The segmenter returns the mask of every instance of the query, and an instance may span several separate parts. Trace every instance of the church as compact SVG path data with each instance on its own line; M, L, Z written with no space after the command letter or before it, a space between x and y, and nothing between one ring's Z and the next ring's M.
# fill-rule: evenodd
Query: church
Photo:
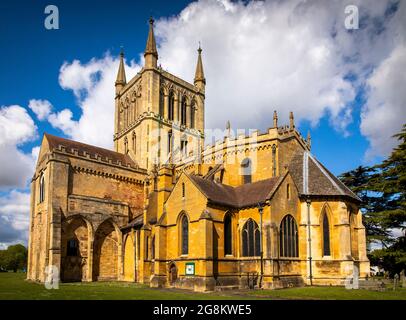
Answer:
M229 123L222 138L211 145L205 146L205 85L202 51L199 46L194 82L187 82L160 68L154 32L154 21L150 18L144 65L137 75L127 81L123 53L121 52L115 88L114 151L47 134L43 136L35 172L31 184L28 272L27 280L46 282L49 267L57 270L61 281L128 281L148 284L152 287L173 287L204 291L252 288L278 288L308 285L341 285L356 272L361 279L368 277L369 263L366 253L366 236L359 207L360 199L332 174L311 152L311 135L304 138L295 127L294 116L291 112L288 125L279 125L276 110L266 132L253 131L248 134L232 135Z

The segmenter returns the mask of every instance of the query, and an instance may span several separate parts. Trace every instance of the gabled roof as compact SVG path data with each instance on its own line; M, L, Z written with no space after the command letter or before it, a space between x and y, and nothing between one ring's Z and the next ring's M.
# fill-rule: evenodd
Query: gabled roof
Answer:
M113 164L114 163L118 164L119 160L123 166L129 165L134 168L137 167L136 163L127 155L116 152L106 149L90 145L67 139L55 136L45 133L44 135L48 142L50 150L59 149L59 146L63 146L68 153L73 153L73 150L77 150L78 155L85 156L85 153L89 154L91 158L96 159L98 155L105 159L111 159Z
M307 151L299 151L292 159L289 165L289 171L301 196L344 196L349 197L357 201L361 201L357 195L356 195L338 179L329 171L312 155Z
M229 186L212 180L208 180L196 175L189 175L190 178L201 192L213 203L236 208L240 208L252 206L256 206L258 203L262 203L269 199L280 180L279 177L267 179L260 181L246 184L236 187Z

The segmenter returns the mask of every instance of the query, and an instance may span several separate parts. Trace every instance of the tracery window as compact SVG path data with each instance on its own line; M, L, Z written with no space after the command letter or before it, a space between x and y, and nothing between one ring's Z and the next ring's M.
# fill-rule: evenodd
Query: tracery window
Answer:
M296 223L294 218L290 215L286 215L283 219L280 225L280 257L298 257L298 231Z
M323 256L330 256L331 253L330 248L330 232L329 221L327 213L324 210L323 217Z
M254 220L250 219L248 219L246 223L244 225L242 231L242 256L246 257L259 256L260 256L260 232L258 226L258 225Z

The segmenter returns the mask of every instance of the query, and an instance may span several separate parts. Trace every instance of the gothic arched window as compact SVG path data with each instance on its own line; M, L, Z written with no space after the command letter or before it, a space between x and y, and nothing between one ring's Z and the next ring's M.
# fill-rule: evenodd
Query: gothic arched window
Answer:
M168 151L168 155L172 150L172 131L169 131L168 134L168 147L167 145Z
M181 220L181 254L184 255L188 254L188 250L189 232L189 224L188 219L186 215L183 215L182 219Z
M224 221L224 254L227 255L231 255L232 253L232 221L231 216L230 214L226 214Z
M243 177L243 184L251 183L252 179L251 175L252 169L252 162L249 158L245 158L241 163L241 174Z
M186 97L184 97L182 98L181 111L181 123L182 125L186 125L186 116L187 112Z
M330 256L331 252L330 251L330 230L328 216L326 212L324 210L323 217L323 256Z
M174 120L174 116L175 98L174 93L172 90L169 95L168 112L168 119L170 120Z
M247 257L256 256L260 256L260 232L257 224L254 220L250 219L248 219L248 220L243 227L242 232L242 256Z
M272 148L272 176L275 177L276 175L276 145L273 145Z
M39 184L39 203L42 203L45 199L45 180L43 172L40 177Z
M286 215L283 219L280 226L280 256L285 257L298 257L298 231L296 223L294 218L290 215Z
M162 118L164 115L164 101L165 97L163 89L160 90L159 103L159 114Z

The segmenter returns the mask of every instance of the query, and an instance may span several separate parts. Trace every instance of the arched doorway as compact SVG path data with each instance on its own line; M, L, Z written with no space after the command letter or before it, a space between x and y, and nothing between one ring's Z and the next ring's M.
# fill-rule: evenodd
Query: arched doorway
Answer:
M113 224L111 220L106 220L99 226L95 234L94 241L93 276L94 280L117 280L118 270L118 236Z
M72 282L86 280L87 272L89 233L88 227L84 219L80 217L76 217L67 221L63 224L61 238L62 261L61 262L61 280L67 282Z
M126 239L124 247L124 280L127 281L135 281L135 256L134 239L133 234L129 234Z
M169 268L169 284L172 286L174 286L176 281L178 277L177 267L176 267L175 263L172 263Z

